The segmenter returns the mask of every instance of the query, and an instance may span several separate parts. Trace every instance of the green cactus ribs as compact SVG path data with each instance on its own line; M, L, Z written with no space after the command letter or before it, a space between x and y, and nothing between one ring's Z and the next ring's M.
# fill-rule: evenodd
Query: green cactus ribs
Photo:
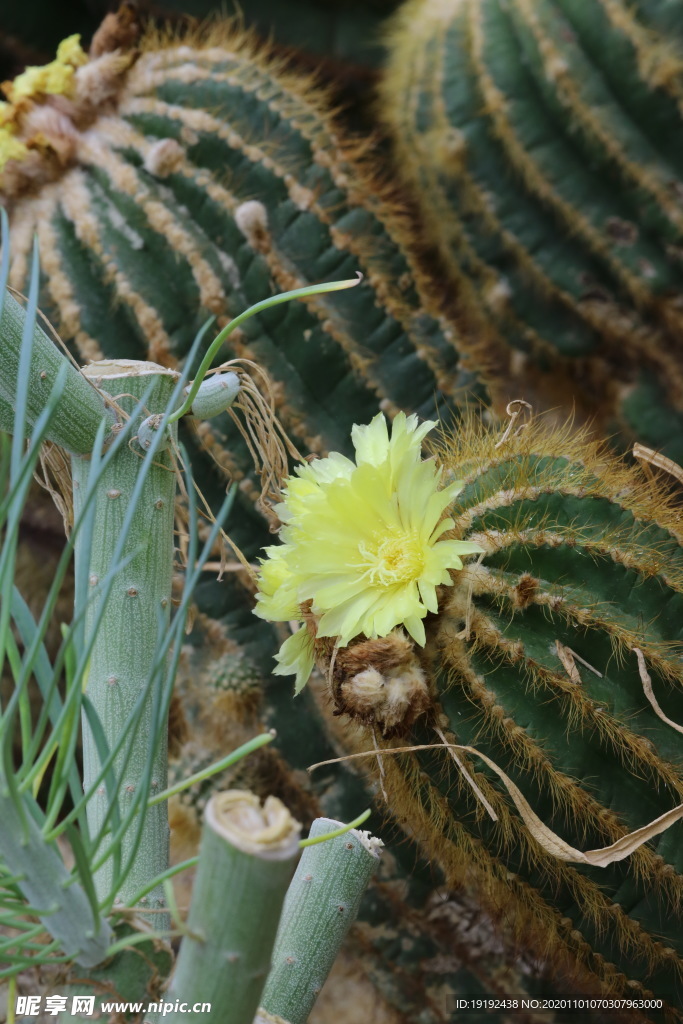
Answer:
M682 804L681 741L683 718L682 662L683 552L678 505L638 470L618 463L587 437L533 423L521 435L505 440L478 427L446 438L436 455L452 478L466 481L451 510L457 537L478 542L486 553L459 572L453 587L442 590L439 613L431 617L422 667L432 687L433 706L412 728L384 738L380 747L425 744L429 749L382 757L382 771L370 768L384 788L391 811L421 842L426 855L444 870L447 885L471 885L506 935L512 932L528 953L549 962L581 992L664 999L669 1020L680 1020L683 960L681 820L624 858L603 868L560 858L525 824L499 776L477 755L458 750L457 757L479 790L478 796L443 742L471 747L490 759L516 785L542 823L578 852L604 848ZM365 709L346 736L346 749L373 751L366 690L359 691ZM352 660L359 679L335 679L333 692L343 692L347 713L365 678L360 647ZM335 666L352 663L341 650ZM486 801L498 818L488 817Z
M563 378L559 398L567 407L574 402L597 415L599 424L657 448L665 431L628 396L652 378L663 396L662 417L679 419L683 408L683 360L680 343L683 163L675 142L681 127L681 88L677 60L669 42L654 29L662 4L628 5L621 0L583 4L562 0L412 0L397 14L390 37L391 59L382 90L384 116L394 138L400 165L423 210L426 235L439 248L441 259L461 297L459 324L465 346L477 335L511 367L505 394L517 395L521 379L556 404L558 375Z

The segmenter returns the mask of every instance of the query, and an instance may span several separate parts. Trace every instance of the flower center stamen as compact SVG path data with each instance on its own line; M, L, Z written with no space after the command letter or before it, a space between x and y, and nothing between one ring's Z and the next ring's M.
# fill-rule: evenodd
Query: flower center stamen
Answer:
M361 552L369 563L367 571L371 584L387 587L419 578L424 568L424 558L421 547L415 538L408 534L397 536L385 536L369 549L362 545Z

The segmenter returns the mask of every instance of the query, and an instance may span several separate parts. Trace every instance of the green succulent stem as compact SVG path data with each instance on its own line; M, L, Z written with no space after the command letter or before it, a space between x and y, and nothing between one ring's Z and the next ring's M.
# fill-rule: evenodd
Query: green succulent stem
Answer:
M187 926L167 999L168 1003L183 1002L189 1006L210 1001L212 1017L228 1024L252 1024L270 965L272 949L285 896L299 852L300 827L279 800L269 796L261 809L257 796L241 791L232 790L215 795L207 805L201 842L199 864ZM194 1014L178 1011L163 1014L164 1021L189 1022Z
M262 1005L267 1013L281 1017L291 1024L305 1024L350 926L357 915L362 896L378 864L381 842L358 830L337 834L343 823L327 818L318 818L313 822L309 838L321 837L329 833L335 833L328 841L306 847L287 894L273 954L273 963L262 997Z
M154 878L168 869L169 834L166 802L148 808L142 820L124 830L120 843L105 833L117 831L117 817L135 813L137 804L167 787L166 716L162 691L167 659L158 652L170 620L176 478L169 451L143 453L131 438L99 472L91 544L76 538L76 576L86 560L88 587L96 587L115 561L130 556L125 566L117 575L110 590L92 598L86 614L84 642L89 645L94 635L85 694L98 717L102 735L97 735L90 717L83 717L84 791L92 791L107 756L120 742L124 725L138 704L134 727L112 762L113 775L100 782L87 807L90 838L101 842L94 880L99 900L127 903ZM91 364L83 372L117 400L124 410L131 409L144 394L150 411L165 411L179 374L152 363L123 360ZM75 457L72 461L75 517L79 516L92 461ZM141 908L159 911L166 907L162 886L157 884L141 902ZM166 914L156 913L152 924L162 929L167 923Z
M29 386L26 403L27 419L31 425L36 421L44 407L60 368L66 364L67 372L63 396L50 422L47 438L74 455L87 455L92 451L100 421L105 417L111 422L105 438L110 438L115 417L96 390L75 367L70 364L37 322L34 327ZM0 363L0 429L13 433L14 415L13 405L16 394L20 354L26 316L26 311L10 293L5 292L0 321L0 343L2 347L2 359Z

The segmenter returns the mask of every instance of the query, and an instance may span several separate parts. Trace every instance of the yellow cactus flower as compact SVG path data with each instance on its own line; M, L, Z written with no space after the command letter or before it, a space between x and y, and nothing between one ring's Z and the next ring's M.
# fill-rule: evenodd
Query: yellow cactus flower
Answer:
M60 42L55 60L43 66L30 66L9 85L6 92L14 105L23 99L32 99L40 95L55 94L72 95L74 88L74 74L76 68L88 62L87 54L80 47L80 35L73 35Z
M0 173L10 160L22 161L30 151L25 141L15 136L21 125L22 112L31 107L31 102L38 102L48 95L58 95L73 96L75 89L75 70L90 60L80 45L80 35L76 34L65 38L59 45L56 59L44 66L30 66L11 82L4 83L2 88L10 102L0 101ZM31 143L40 145L45 143L44 136L35 135L30 138Z
M57 50L56 61L64 65L70 65L74 67L78 67L87 64L89 59L87 54L82 48L80 44L80 34L73 34L60 42Z
M442 538L455 524L442 514L463 485L458 481L439 491L441 471L432 460L421 460L421 442L436 423L428 421L418 426L417 417L399 413L393 421L391 439L382 413L367 426L353 426L352 438L357 454L354 462L337 453L297 468L284 487L284 500L276 509L284 525L280 534L284 544L266 549L266 558L262 560L256 614L271 621L288 621L301 618L300 606L309 601L317 621L317 636L335 638L341 647L362 633L368 639L386 636L397 626L403 626L417 644L425 645L424 616L437 610L436 586L453 584L449 569L462 569L461 556L483 551L476 543ZM305 685L313 666L312 638L303 627L285 642L277 657L277 674L296 674L296 693Z
M27 156L29 151L26 145L20 140L15 137L12 126L0 125L0 172L10 160L22 160Z

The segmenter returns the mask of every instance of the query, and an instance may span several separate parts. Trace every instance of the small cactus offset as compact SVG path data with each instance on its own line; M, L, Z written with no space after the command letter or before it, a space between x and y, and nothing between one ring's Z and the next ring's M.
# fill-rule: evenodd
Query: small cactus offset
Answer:
M561 0L410 0L398 13L389 34L391 56L382 87L381 111L396 145L397 164L422 207L426 237L439 249L442 265L459 299L458 322L464 343L485 347L503 370L497 389L509 398L521 393L590 412L605 431L620 430L680 461L683 456L683 367L678 340L682 322L683 163L677 142L681 132L681 64L664 24L666 5L607 0L586 3Z
M678 502L638 470L622 464L585 436L532 421L522 432L495 433L478 425L444 437L431 450L449 493L447 516L428 543L413 531L407 483L424 509L443 507L444 491L427 498L433 463L414 464L423 430L412 423L412 450L395 420L392 440L374 424L355 433L358 468L316 463L304 479L292 478L285 492L286 543L271 549L262 574L259 612L278 619L290 594L301 599L304 624L278 655L281 671L296 672L301 687L315 659L327 681L320 699L351 725L335 733L349 753L364 753L391 811L443 871L447 885L468 884L502 927L579 993L664 1000L670 1020L679 1020L683 979L681 856L683 777L681 773L683 549ZM376 485L376 515L385 528L359 535L350 505L339 523L345 551L344 567L322 553L329 507L342 508L346 491L362 496L374 474L394 483L398 505ZM433 564L451 565L431 602ZM282 580L279 600L268 583L275 570ZM467 550L482 552L458 567Z

